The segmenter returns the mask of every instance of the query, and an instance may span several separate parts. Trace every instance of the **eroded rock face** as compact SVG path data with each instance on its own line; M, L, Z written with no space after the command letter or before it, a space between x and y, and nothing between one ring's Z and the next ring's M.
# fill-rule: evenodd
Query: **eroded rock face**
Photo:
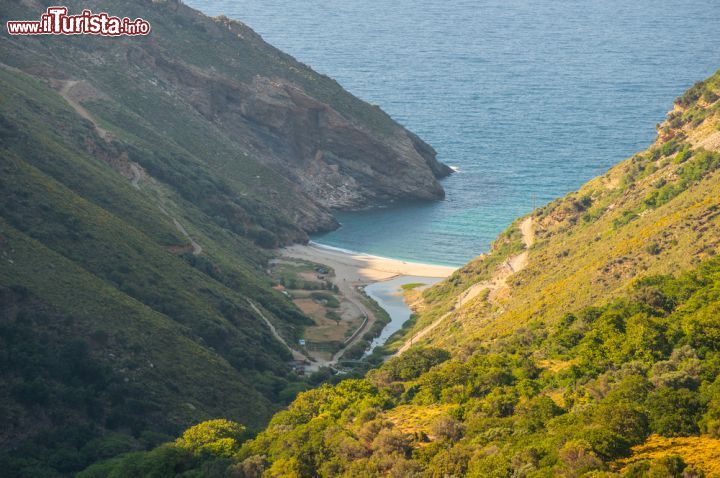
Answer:
M437 180L451 173L451 169L436 160L436 151L415 135L388 118L382 132L372 131L360 121L342 114L326 102L316 99L300 85L287 78L276 75L258 74L245 81L239 81L232 74L232 68L242 68L243 59L228 58L231 75L196 67L170 57L157 44L142 45L142 53L128 54L128 61L150 66L159 79L206 118L219 126L256 156L293 179L312 199L322 206L334 209L352 209L376 206L395 199L442 199L445 193ZM249 43L270 56L278 55L293 70L296 65L308 69L303 74L320 76L265 43L257 34L244 24L224 18L209 19L182 5L178 13L189 19L201 22L207 33L218 41L229 41L227 36L241 43ZM378 115L387 116L376 107Z
M437 161L434 149L393 120L378 108L353 97L336 83L269 45L246 25L223 17L211 19L177 1L130 0L113 6L117 14L146 18L153 26L152 34L145 38L86 38L64 39L13 39L35 55L32 61L15 60L23 70L41 78L75 82L94 92L93 97L77 99L95 101L95 107L113 109L112 103L127 103L127 98L163 97L195 117L201 117L237 145L237 162L249 158L271 168L293 184L276 190L253 192L264 196L269 203L291 188L296 199L281 206L296 226L308 232L331 229L337 225L330 210L368 208L401 199L439 200L445 196L438 179L451 173L451 169ZM156 131L164 131L163 117L131 101L126 107L145 119ZM68 0L68 9L90 8L97 10L108 6L98 0L83 2ZM121 93L108 86L107 74L110 70L123 85Z
M309 196L323 206L336 209L362 208L382 204L394 199L442 199L445 193L436 178L449 174L449 169L435 160L435 150L401 127L385 137L373 134L361 126L346 119L330 106L311 97L300 88L282 79L256 76L250 84L241 84L210 77L198 82L197 73L176 65L171 71L164 70L165 80L173 84L179 94L208 119L214 122L251 149L254 155L293 178Z

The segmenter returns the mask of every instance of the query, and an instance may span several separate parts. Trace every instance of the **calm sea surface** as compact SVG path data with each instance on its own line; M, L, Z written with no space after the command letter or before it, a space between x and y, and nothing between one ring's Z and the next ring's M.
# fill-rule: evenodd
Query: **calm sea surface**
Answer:
M567 0L382 0L185 0L190 5L212 15L224 14L247 23L269 42L338 81L352 93L381 107L436 148L442 161L460 170L443 182L448 198L441 203L401 205L379 210L338 214L343 228L314 240L336 247L414 261L458 265L487 250L492 239L517 216L531 211L534 195L538 206L573 190L617 162L646 147L654 139L655 125L671 107L673 98L720 67L720 11L717 0Z

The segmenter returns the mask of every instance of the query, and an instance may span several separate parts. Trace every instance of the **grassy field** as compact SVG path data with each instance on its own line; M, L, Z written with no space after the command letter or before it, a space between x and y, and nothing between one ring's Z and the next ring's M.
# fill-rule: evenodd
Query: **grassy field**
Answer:
M356 306L342 295L333 284L334 271L326 266L297 260L276 259L272 262L271 276L277 283L277 288L282 290L302 312L312 319L314 324L303 327L302 337L306 340L306 346L312 355L327 359L336 351L340 349L344 341L350 337L363 322L363 316Z

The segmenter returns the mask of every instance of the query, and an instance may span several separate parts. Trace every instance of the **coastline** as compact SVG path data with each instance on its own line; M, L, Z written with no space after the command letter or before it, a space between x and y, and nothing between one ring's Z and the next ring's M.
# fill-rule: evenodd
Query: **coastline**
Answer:
M335 270L337 279L366 284L388 280L400 276L418 276L440 278L449 277L458 267L413 262L361 253L316 243L311 241L308 245L293 245L280 250L281 255L323 264L331 267Z
M372 328L378 318L371 308L367 306L363 290L365 286L403 277L422 277L440 279L446 278L455 271L456 267L418 263L348 251L311 242L306 245L293 245L280 249L279 254L281 258L301 260L324 265L333 269L335 274L333 280L342 295L355 305L367 318L341 350L334 354L330 360L316 360L316 366L328 366L338 362L346 351L361 339L365 333Z

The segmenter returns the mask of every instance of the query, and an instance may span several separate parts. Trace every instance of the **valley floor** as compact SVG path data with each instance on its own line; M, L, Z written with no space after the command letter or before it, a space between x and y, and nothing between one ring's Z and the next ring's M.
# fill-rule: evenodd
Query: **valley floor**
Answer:
M338 362L345 352L363 337L364 333L371 328L378 318L371 308L366 305L366 299L363 294L362 288L372 283L389 280L401 276L417 276L439 278L447 277L455 271L455 267L417 263L357 253L350 253L313 243L308 245L295 245L282 249L280 253L282 257L326 265L334 271L333 283L337 286L339 293L351 303L367 318L353 334L340 350L336 352L329 358L314 354L314 367L331 365Z

